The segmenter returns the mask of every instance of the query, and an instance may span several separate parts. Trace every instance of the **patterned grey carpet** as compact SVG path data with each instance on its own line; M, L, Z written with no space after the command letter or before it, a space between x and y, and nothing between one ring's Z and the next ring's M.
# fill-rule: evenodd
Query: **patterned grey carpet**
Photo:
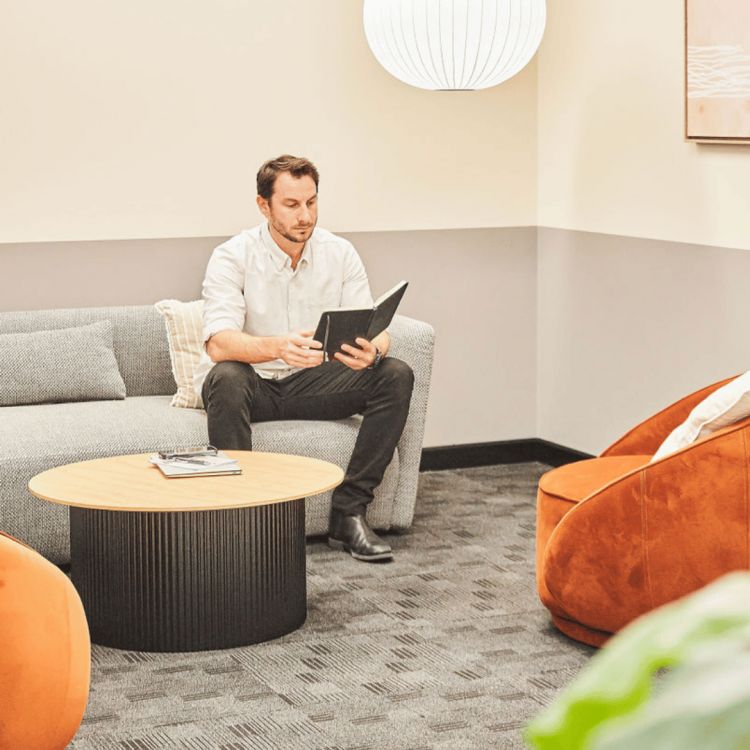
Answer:
M71 747L77 750L404 750L483 748L522 748L521 729L579 670L593 652L554 631L534 591L534 498L538 476L548 468L538 463L422 473L415 525L409 534L389 537L397 556L393 564L361 564L315 540L308 542L309 615L303 628L279 640L246 648L185 654L152 654L120 651L94 646L91 696L85 719Z

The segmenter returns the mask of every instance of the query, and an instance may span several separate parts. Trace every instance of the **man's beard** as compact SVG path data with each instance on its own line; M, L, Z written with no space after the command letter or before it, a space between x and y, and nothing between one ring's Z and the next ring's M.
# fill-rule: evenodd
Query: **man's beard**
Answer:
M307 241L311 235L315 227L314 223L313 225L303 230L295 230L298 232L303 232L305 236L301 239L297 236L292 235L290 232L281 231L279 227L275 227L277 232L283 237L289 241L295 243L299 243Z

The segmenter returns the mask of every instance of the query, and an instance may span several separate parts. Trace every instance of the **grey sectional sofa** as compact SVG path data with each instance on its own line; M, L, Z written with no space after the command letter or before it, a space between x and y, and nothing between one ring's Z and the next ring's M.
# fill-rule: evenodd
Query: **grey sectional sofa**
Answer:
M153 451L163 447L184 447L207 442L206 418L203 410L170 407L175 384L171 371L166 331L162 318L151 305L0 313L0 334L69 328L108 319L113 323L115 356L128 393L124 400L93 401L0 407L0 529L21 539L56 563L69 561L68 509L33 498L27 490L28 480L37 473L61 464L112 455ZM404 530L410 526L413 515L433 353L434 333L428 324L397 315L392 325L392 354L408 362L415 372L415 385L409 418L392 462L367 514L371 524L379 529ZM327 459L345 468L354 445L360 417L330 422L284 421L258 424L253 432L255 450L292 453ZM307 535L324 534L327 528L330 492L307 500Z

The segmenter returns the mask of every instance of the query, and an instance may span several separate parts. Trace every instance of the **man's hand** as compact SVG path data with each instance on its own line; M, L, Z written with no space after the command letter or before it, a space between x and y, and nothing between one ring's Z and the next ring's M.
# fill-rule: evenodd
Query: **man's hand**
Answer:
M310 368L320 365L323 361L322 343L311 338L314 332L310 331L289 334L280 338L280 345L279 358L292 367L303 368Z
M335 358L354 370L362 370L368 368L374 363L376 356L376 348L373 343L363 338L356 338L357 347L346 344L342 344L341 350L335 354Z

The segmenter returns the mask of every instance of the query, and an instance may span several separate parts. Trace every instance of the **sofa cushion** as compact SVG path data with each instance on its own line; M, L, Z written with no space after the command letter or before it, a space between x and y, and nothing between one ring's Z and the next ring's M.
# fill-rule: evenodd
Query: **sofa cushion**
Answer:
M114 354L112 324L107 320L87 325L62 329L0 334L0 406L112 399L125 399L126 388Z
M0 333L12 333L62 329L107 320L112 323L115 354L120 372L125 383L128 397L136 396L174 394L175 382L170 369L168 343L163 320L152 304L140 306L40 310L12 312L0 312Z
M720 430L750 416L750 372L746 372L713 392L693 408L686 420L672 431L659 447L651 460L656 461Z
M178 389L171 402L171 406L186 408L203 408L202 399L194 390L193 376L200 359L203 346L203 300L187 302L171 299L166 299L156 303L155 307L164 318L169 345L169 351L172 370Z
M171 396L143 396L117 401L85 402L8 407L3 409L0 424L0 445L4 446L0 460L0 527L37 548L43 545L51 559L68 560L67 509L33 498L25 487L31 477L54 466L111 455L154 451L164 447L186 447L207 442L206 415L201 409L175 409L170 406ZM362 418L351 417L335 421L278 421L254 424L253 429L254 450L304 455L330 461L346 469ZM368 510L368 519L377 529L390 527L399 467L398 452L389 466ZM326 533L328 525L329 492L307 499L306 531L308 535Z
M566 464L544 474L539 482L539 491L547 496L554 497L573 503L577 503L615 479L634 469L646 465L651 457L647 455L625 455L593 458Z

